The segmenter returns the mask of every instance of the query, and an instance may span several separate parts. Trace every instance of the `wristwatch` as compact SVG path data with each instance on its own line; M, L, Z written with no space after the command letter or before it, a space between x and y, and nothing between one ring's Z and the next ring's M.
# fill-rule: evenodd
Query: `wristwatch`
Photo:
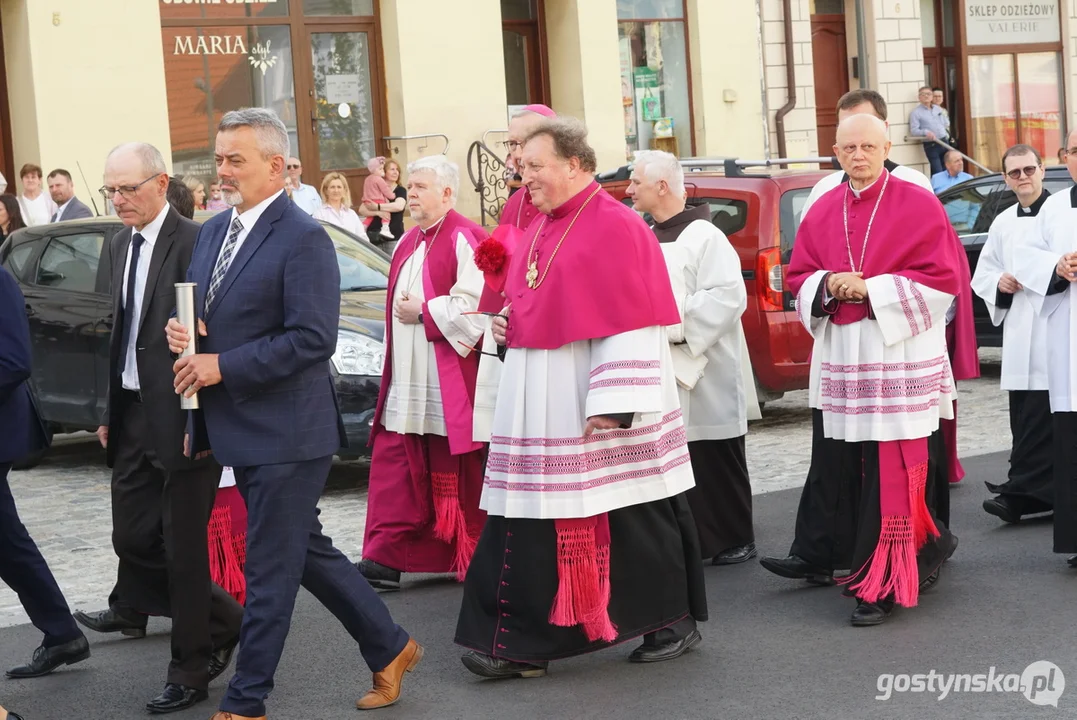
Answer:
M417 320L417 324L421 324L420 325L424 324L423 315L421 311L418 315Z

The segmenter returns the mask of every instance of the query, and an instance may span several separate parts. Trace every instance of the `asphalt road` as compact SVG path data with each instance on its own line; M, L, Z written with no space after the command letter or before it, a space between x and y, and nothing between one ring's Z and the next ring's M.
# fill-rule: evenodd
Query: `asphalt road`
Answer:
M707 568L711 621L702 626L704 644L675 662L643 666L624 661L634 643L554 664L547 678L493 682L474 679L459 662L460 649L452 644L460 588L439 578L422 578L386 599L395 617L428 649L425 660L405 683L405 695L395 707L377 713L378 718L484 719L577 718L748 719L797 718L1052 718L1077 716L1077 688L1064 688L1062 676L1077 685L1077 602L1077 571L1068 569L1063 556L1051 554L1051 520L1006 527L981 511L985 480L1000 481L1006 471L1005 453L966 459L967 479L953 490L953 526L961 544L936 587L922 596L919 608L898 611L883 627L856 629L847 622L854 605L834 588L810 588L770 575L754 562L734 568ZM153 621L149 638L137 641L93 634L91 660L33 681L0 681L0 703L33 720L147 717L141 706L159 689L168 655L168 621ZM368 687L369 677L350 639L330 615L304 592L299 599L289 641L269 704L271 719L332 720L357 717L354 702ZM1058 706L1036 705L1020 692L1001 692L1007 680L987 692L952 691L941 700L936 692L896 692L880 701L879 674L985 674L1020 674L1035 660L1057 664L1052 690L1039 690L1035 699L1058 698ZM756 529L761 552L784 555L790 539L799 491L791 490L756 496ZM0 629L0 667L11 667L27 658L41 637L30 625ZM210 701L175 718L209 718L226 685L219 679L211 688ZM895 688L907 688L906 678L897 677Z

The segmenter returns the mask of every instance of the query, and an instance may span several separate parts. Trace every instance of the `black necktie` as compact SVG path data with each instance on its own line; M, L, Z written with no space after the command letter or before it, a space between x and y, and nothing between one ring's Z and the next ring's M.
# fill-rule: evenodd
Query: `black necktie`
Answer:
M145 238L139 233L135 233L132 238L131 244L130 263L125 292L125 304L123 310L123 320L121 340L121 355L120 368L121 374L125 368L135 308L135 292L137 269L139 260L140 250Z

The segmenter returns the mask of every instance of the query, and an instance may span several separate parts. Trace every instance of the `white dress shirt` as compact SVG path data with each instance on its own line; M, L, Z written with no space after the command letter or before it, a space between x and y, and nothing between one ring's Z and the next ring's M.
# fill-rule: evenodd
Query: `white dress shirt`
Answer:
M285 190L281 189L257 205L242 213L238 213L237 207L232 208L227 230L216 260L214 264L214 270L225 248L232 224L237 216L242 224L242 228L239 233L232 254L231 263L235 260L246 238L268 206L278 198Z
M326 204L318 208L311 216L315 219L327 222L343 229L361 238L366 238L366 229L357 213L348 207L344 207L339 212L330 205Z
M134 290L135 307L130 309L126 308L126 293L131 265L132 246L128 246L123 277L123 283L120 289L121 305L125 312L131 312L131 331L125 351L126 359L121 379L123 389L137 391L141 390L137 366L136 353L138 330L141 317L147 280L153 249L170 206L166 203L158 215L140 231L132 227L132 236L137 233L143 237L144 241L140 249L138 263L135 269Z
M292 199L300 208L309 214L313 215L318 208L323 204L319 193L317 189L310 185L301 183L298 187L293 190Z
M58 208L55 213L55 222L60 222L63 218L63 214L70 204L74 196L60 206Z
M49 223L53 215L58 209L47 192L42 191L36 198L30 199L24 194L19 196L19 203L23 218L27 225L32 227Z

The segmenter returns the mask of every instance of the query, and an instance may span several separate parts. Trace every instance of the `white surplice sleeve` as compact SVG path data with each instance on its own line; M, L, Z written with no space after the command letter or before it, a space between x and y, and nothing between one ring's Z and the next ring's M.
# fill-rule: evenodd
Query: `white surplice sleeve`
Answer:
M485 330L484 315L465 315L464 313L477 311L484 281L483 275L475 265L473 249L465 237L458 233L456 238L457 278L448 295L428 299L425 304L431 321L459 355L466 356L471 352L470 348L477 345ZM432 340L431 334L428 329L427 338Z
M978 259L976 269L971 282L972 290L983 299L987 307L992 323L996 326L1000 326L1006 317L1008 308L1002 308L995 305L998 291L998 284L1002 275L1005 271L1003 225L996 220L990 227L987 240Z
M682 327L683 337L692 356L699 357L722 337L734 329L746 309L747 297L738 257L725 235L711 224L707 223L710 236L700 250L696 268L696 290L685 298L682 313Z
M589 385L585 405L586 417L627 413L654 413L663 410L663 397L661 360L668 357L668 343L665 328L654 326L591 341Z
M945 327L945 316L956 296L935 290L898 274L883 274L866 280L869 300L886 346L892 346L909 339L935 326Z
M1052 283L1057 279L1056 268L1059 260L1063 253L1052 248L1052 223L1045 221L1045 215L1042 211L1036 218L1037 231L1025 236L1023 243L1014 249L1014 274L1017 279L1028 292L1027 297L1038 314L1045 317L1051 315L1060 304L1068 289L1060 293L1047 295Z

